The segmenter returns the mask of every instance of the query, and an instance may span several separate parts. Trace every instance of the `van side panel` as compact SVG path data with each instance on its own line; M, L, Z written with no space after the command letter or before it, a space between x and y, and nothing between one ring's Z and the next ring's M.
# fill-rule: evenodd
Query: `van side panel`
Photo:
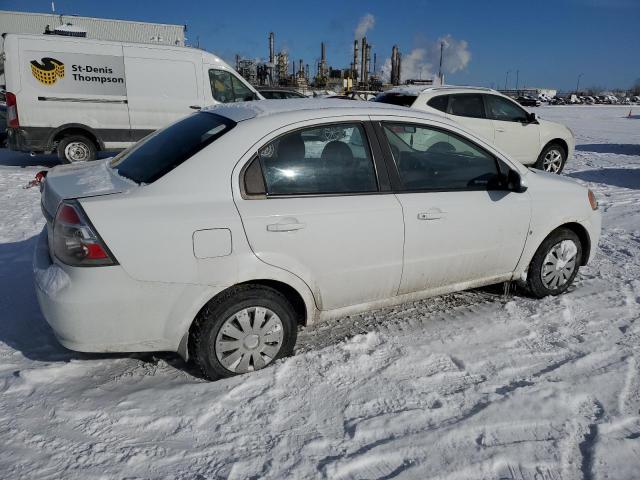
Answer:
M202 78L200 74L201 60L198 52L171 51L145 46L128 46L124 45L124 54L132 135L137 139L149 132L163 127L197 110L194 107L202 107Z
M121 45L109 43L89 42L84 39L59 41L58 38L26 37L9 38L7 43L12 44L14 40L18 41L18 62L13 59L8 63L9 77L14 78L16 74L20 77L19 88L16 92L20 127L28 137L46 140L47 145L38 145L44 149L51 149L54 134L64 134L62 127L68 125L80 130L84 126L98 138L98 149L109 141L130 141L130 126L127 105L126 84L124 76L124 65ZM13 79L7 86L9 90L15 86ZM13 57L15 49L11 48L9 54ZM33 144L29 149L35 149Z

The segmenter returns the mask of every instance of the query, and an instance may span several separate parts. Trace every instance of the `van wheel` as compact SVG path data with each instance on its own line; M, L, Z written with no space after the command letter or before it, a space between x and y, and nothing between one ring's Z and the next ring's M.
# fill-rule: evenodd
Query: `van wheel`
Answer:
M57 154L60 161L67 163L79 163L94 160L96 159L97 151L95 144L88 138L82 135L71 135L65 137L58 143L57 150Z
M566 291L573 282L578 272L582 254L582 246L578 237L572 230L565 228L559 228L550 234L542 243L536 252L529 266L527 277L527 288L534 297L541 298L550 295L558 295Z
M297 324L295 311L291 304L280 292L262 285L243 285L232 289L211 301L198 315L191 330L189 349L194 360L205 377L214 380L262 369L274 361L292 354L297 335Z
M538 169L553 173L560 174L562 171L566 162L567 154L562 146L556 143L551 143L544 148L534 166Z

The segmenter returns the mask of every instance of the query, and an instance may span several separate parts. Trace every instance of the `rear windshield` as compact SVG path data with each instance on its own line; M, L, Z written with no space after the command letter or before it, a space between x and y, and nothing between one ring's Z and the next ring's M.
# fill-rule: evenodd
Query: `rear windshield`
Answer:
M118 155L111 162L111 166L122 176L139 183L149 184L160 178L178 166L223 135L237 124L233 121L221 116L206 112L200 112L189 116L184 119L151 134Z
M417 95L406 94L402 93L395 93L390 92L386 93L382 93L376 96L375 101L377 102L395 105L409 107L416 101Z

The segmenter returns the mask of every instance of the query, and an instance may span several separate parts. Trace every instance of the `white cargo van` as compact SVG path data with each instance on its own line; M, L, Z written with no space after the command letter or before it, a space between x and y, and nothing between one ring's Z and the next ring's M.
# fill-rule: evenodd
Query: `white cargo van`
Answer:
M49 35L6 34L4 40L4 70L7 90L8 142L11 149L30 152L56 152L64 162L79 162L94 159L97 151L125 148L150 133L202 107L222 102L237 102L263 98L237 72L217 56L195 48L126 43Z

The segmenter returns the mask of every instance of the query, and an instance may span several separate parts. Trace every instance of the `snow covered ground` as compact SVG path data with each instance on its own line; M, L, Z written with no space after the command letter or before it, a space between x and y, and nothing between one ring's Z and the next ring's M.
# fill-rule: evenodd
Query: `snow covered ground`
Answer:
M41 167L55 165L55 159L0 152L0 471L3 478L55 479L150 478L184 479L307 478L356 479L376 478L503 479L508 480L638 479L640 470L640 115L627 119L628 107L578 107L535 108L541 117L566 123L577 133L577 152L564 173L596 191L603 213L604 229L599 253L581 273L576 285L564 296L536 301L521 295L503 297L500 287L460 293L344 319L301 331L296 355L258 373L213 383L203 382L175 355L87 355L67 351L57 343L39 311L32 287L31 259L35 236L43 225L37 189L21 189Z

